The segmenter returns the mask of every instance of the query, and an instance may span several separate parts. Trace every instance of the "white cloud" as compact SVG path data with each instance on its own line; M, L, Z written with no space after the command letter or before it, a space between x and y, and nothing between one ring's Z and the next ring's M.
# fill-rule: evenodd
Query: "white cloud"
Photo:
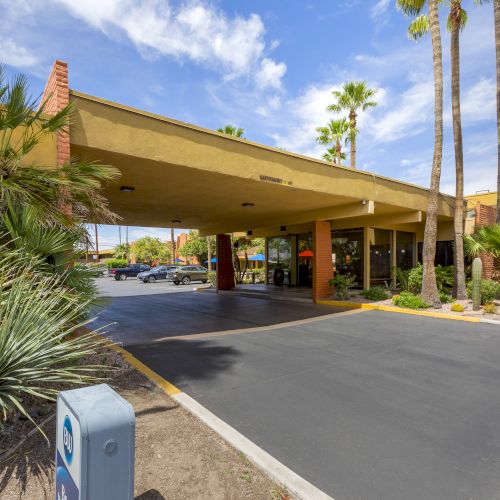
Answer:
M190 0L175 8L166 0L89 0L78 2L71 0L55 0L64 6L71 13L112 38L124 33L131 40L144 57L171 56L179 59L187 58L195 62L220 71L229 79L246 75L252 75L261 87L271 86L277 88L281 85L281 79L286 70L286 65L265 57L266 44L264 39L265 27L259 15L251 14L247 17L236 16L230 19L223 11L203 0Z
M21 68L31 67L35 65L39 62L36 56L31 53L28 49L20 45L10 38L0 39L0 54L2 54L2 62L11 66Z
M391 142L405 137L409 137L417 135L424 131L428 122L433 117L434 87L433 80L413 84L411 87L396 98L392 98L387 106L392 110L384 114L371 124L371 132L376 140L384 142Z
M275 63L272 59L264 58L261 62L261 66L255 76L256 83L259 88L263 88L270 87L278 89L282 88L281 87L281 80L286 72L286 65L283 63Z
M326 110L327 106L333 102L332 91L340 89L340 86L331 84L324 84L322 85L310 85L304 92L294 99L288 100L284 107L288 116L283 116L283 123L287 123L291 124L285 130L271 134L276 146L295 152L310 156L319 157L324 151L324 146L316 145L315 140L317 127L326 124L333 115Z
M484 120L494 120L496 117L496 83L491 79L483 78L471 87L467 89L462 98L461 104L462 118L464 122L474 122Z
M385 14L390 6L391 0L378 0L378 2L371 8L370 12L370 16L373 18L377 18Z

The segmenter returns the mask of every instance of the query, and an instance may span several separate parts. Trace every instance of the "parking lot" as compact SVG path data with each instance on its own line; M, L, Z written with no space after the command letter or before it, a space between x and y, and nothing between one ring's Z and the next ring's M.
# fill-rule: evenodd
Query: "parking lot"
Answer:
M286 465L337 500L498 500L500 496L500 364L500 330L497 326L374 311L338 314L342 310L311 304L201 292L168 284L149 285L111 280L100 285L114 292L111 304L101 313L100 322L114 323L107 329L111 337L124 343L127 350L159 374L170 381Z

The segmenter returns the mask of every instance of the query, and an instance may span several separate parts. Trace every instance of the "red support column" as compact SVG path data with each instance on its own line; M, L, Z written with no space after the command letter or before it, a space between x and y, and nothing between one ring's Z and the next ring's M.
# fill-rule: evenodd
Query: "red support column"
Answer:
M331 296L332 290L328 283L333 277L332 255L331 232L331 226L329 221L315 221L313 229L313 250L314 254L313 259L313 301L316 302L319 300L327 298Z
M55 114L65 108L69 103L68 68L67 63L56 59L44 90L41 102L45 102L44 113L51 115ZM69 128L66 128L57 135L57 165L61 166L70 161L70 143Z
M217 282L217 290L228 290L235 287L234 279L234 275L232 257L231 240L229 235L223 234L219 234L216 236L217 256L217 266L216 270Z

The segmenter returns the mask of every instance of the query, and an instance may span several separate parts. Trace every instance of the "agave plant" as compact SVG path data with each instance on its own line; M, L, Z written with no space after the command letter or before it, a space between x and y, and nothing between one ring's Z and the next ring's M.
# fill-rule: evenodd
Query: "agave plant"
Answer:
M87 307L87 303L67 294L66 288L61 287L57 277L46 277L37 272L38 263L2 246L0 251L0 416L4 421L12 411L17 411L32 420L22 399L27 395L49 400L54 399L60 384L87 384L97 379L92 375L98 367L79 364L81 358L94 353L105 343L92 332L80 335L76 333L87 323L79 321L82 311Z

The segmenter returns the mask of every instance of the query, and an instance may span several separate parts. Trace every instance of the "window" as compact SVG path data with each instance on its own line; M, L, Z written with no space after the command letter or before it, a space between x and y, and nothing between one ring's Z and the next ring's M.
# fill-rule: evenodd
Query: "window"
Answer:
M454 261L454 250L453 252L454 242L452 241L436 241L436 248L435 265L448 266L453 265ZM423 249L423 242L418 242L418 260L421 264L422 261Z
M360 287L364 286L364 228L355 228L357 229L338 230L332 231L332 261L334 272L342 275L347 274L353 274L356 278L356 286Z
M285 237L272 237L268 239L268 283L273 283L274 269L283 269L285 272L285 284L288 284L288 279L290 271L291 261L291 238L287 236Z
M396 233L396 267L405 270L411 269L414 265L414 233L398 231Z
M370 254L370 286L380 286L389 285L391 280L391 261L392 239L392 232L393 231L375 228L369 228Z

